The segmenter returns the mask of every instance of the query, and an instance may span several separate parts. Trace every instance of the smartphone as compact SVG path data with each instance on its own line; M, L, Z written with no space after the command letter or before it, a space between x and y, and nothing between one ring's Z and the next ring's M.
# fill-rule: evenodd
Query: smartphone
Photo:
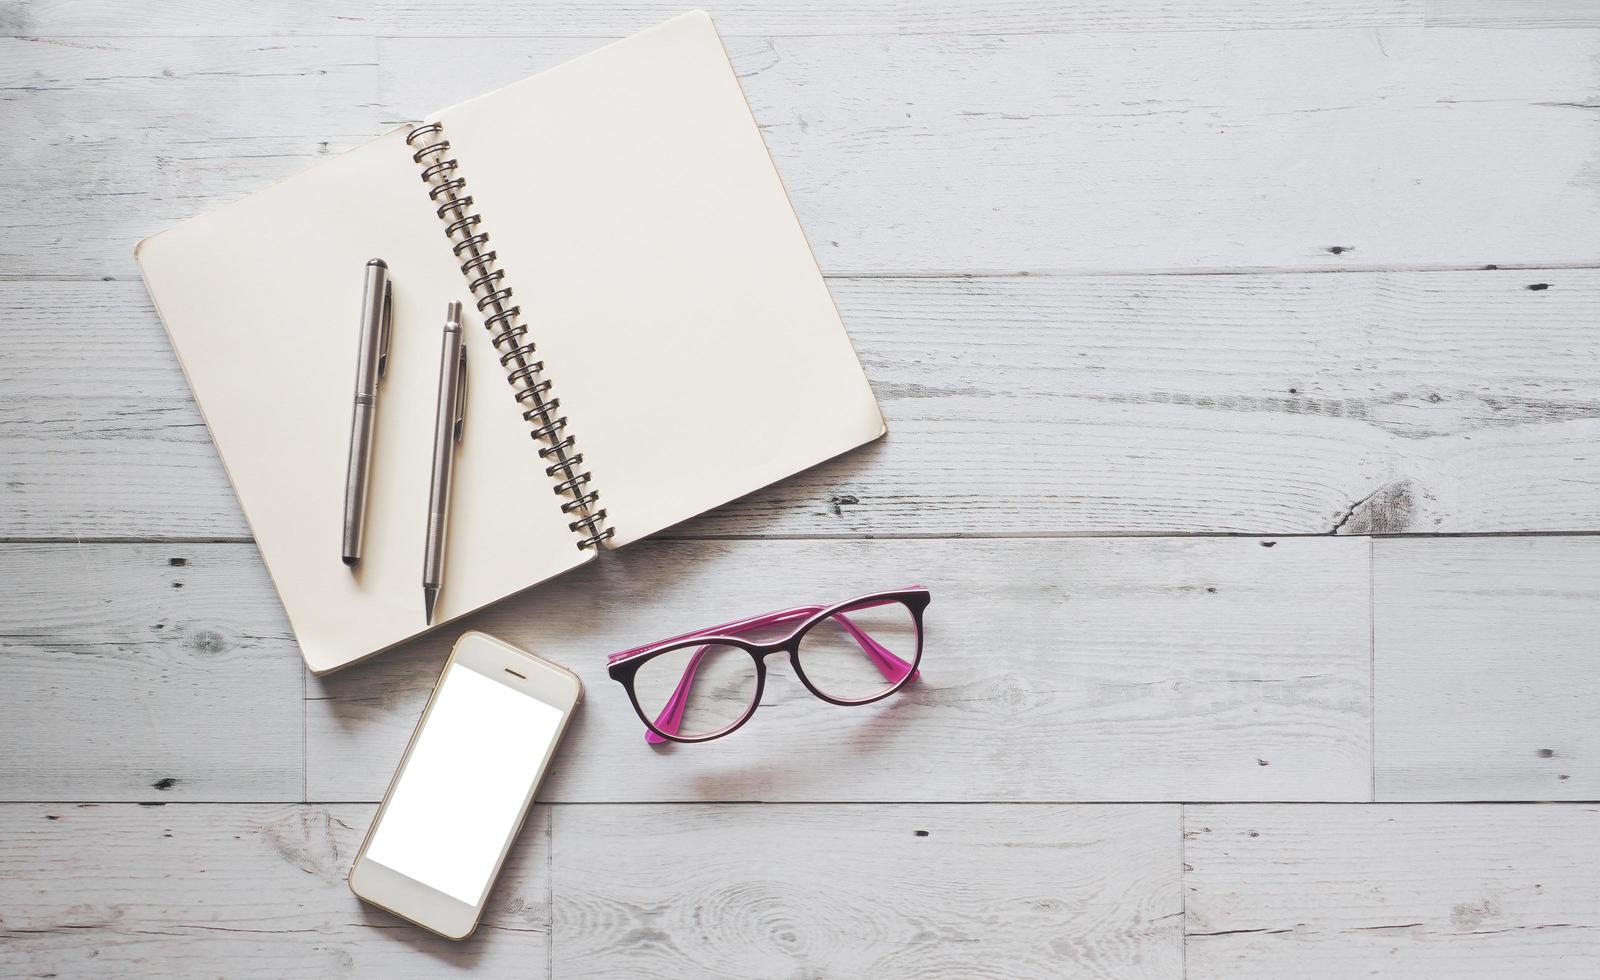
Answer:
M481 632L468 631L455 644L349 874L348 884L357 897L451 940L464 939L475 930L490 892L583 691L575 674Z

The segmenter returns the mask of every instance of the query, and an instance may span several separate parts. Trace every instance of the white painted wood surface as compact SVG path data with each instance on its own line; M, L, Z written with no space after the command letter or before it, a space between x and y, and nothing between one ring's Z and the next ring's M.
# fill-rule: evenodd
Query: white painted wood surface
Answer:
M1596 800L1600 794L1600 605L1600 537L1508 539L1502 538L1374 542L1375 718L1376 793L1379 800Z
M1498 0L1425 0L1425 23L1432 26L1477 27L1554 27L1587 28L1600 27L1600 8L1586 0L1519 0L1515 3Z
M0 804L0 831L10 846L0 852L0 967L7 975L116 976L634 976L750 977L780 969L785 975L944 977L1047 975L1118 978L1178 978L1182 959L1179 811L1176 806L541 806L512 855L478 934L462 945L437 939L361 905L343 884L344 871L372 814L372 806L77 806Z
M823 269L832 275L1069 273L1260 268L1343 270L1384 266L1559 265L1600 261L1589 103L1600 79L1600 34L1567 30L1473 31L1399 29L1363 30L772 37L730 37L729 51ZM391 128L592 49L594 38L431 37L0 39L0 105L31 136L8 147L14 184L6 223L41 233L0 238L0 269L13 276L132 277L131 243Z
M681 0L632 0L625 4L586 3L581 0L531 0L508 6L488 0L459 0L427 5L386 0L354 0L333 7L307 2L259 4L177 0L151 8L122 0L91 5L63 0L5 0L0 35L141 36L291 35L430 36L459 32L471 36L612 37L630 33L687 9ZM1178 7L1165 0L1090 0L1056 4L1045 0L997 0L979 5L963 0L935 0L910 6L890 0L740 0L708 5L723 35L828 33L890 35L949 33L1049 33L1090 30L1196 30L1307 27L1422 26L1424 13L1416 0L1329 0L1313 5L1261 3L1257 0L1200 0Z
M1179 812L1169 806L815 806L555 807L552 842L552 973L562 977L1006 977L1178 978L1182 975Z
M649 543L476 616L471 624L574 668L584 680L587 701L541 797L561 801L975 801L1365 800L1370 792L1368 541L1334 538L1280 540L1080 540ZM933 590L921 679L904 696L856 709L832 707L810 696L784 665L775 668L760 710L740 732L710 745L650 748L622 689L603 671L606 654L724 619L808 601L826 602L915 581ZM307 792L313 800L366 800L380 797L447 651L448 636L385 655L362 669L307 680Z
M289 627L253 545L187 547L0 544L0 746L0 800L296 800L303 794L302 671Z
M0 825L12 846L0 853L0 904L6 915L0 963L8 972L140 976L211 972L267 976L484 974L526 976L610 974L724 976L765 975L1206 977L1307 976L1589 977L1600 953L1600 889L1588 871L1600 857L1600 811L1591 805L1499 806L1187 806L1159 806L545 806L514 853L479 937L465 946L435 940L360 906L340 881L371 806L0 805Z
M1165 0L1086 0L1064 4L1031 0L992 0L981 5L961 0L920 3L911 7L888 0L841 0L807 3L796 0L742 0L710 7L724 36L812 34L1035 34L1086 31L1196 31L1298 28L1461 27L1600 27L1600 14L1588 0L1333 0L1312 4L1265 4L1255 0L1201 0L1177 6ZM469 36L616 37L685 10L679 0L634 0L626 5L585 3L578 0L530 0L510 6L488 0L457 0L427 5L380 0L353 0L335 7L312 3L257 4L192 0L150 6L119 0L93 4L56 0L7 0L0 4L0 36L275 36L279 35L430 36L458 32Z
M1334 978L1362 976L1480 978L1532 977L1581 980L1595 977L1600 951L1600 813L1593 805L1499 806L1495 805L1375 806L1201 806L1184 808L1186 975L1193 980L1244 976Z
M1002 533L1363 533L1594 530L1600 524L1600 411L1600 275L1592 270L1067 278L834 280L832 288L891 425L889 438L671 531L669 536ZM19 308L8 331L20 371L12 395L0 395L0 440L10 463L0 496L0 533L10 537L245 538L248 532L164 335L138 283L0 283L0 305ZM70 305L90 358L60 341L58 311ZM104 393L94 401L78 397L79 384Z
M159 978L213 976L272 978L495 976L533 978L549 976L549 810L533 814L494 891L478 935L465 945L434 937L359 902L346 886L345 875L375 810L373 806L0 804L0 975L23 976Z
M811 975L1600 977L1595 738L1600 506L1600 220L1594 130L1600 37L1594 7L1568 0L1332 0L1314 5L1235 1L737 2L712 10L892 425L891 439L682 526L668 536L482 614L471 623L566 661L585 675L590 697L540 810L472 943L450 946L358 905L341 879L450 638L429 639L320 682L309 678L129 257L134 241L431 110L545 67L677 11L660 1L485 3L0 0L0 108L9 185L0 250L0 802L0 974L77 976ZM652 751L600 662L609 650L734 614L920 579L935 590L925 682L889 704L832 709L779 682L753 723L723 744ZM1574 535L1449 539L1438 532Z

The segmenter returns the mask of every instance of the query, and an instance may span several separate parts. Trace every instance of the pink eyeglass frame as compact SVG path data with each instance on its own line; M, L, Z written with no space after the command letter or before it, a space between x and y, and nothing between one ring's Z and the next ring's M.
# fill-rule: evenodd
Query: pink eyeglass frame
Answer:
M693 744L724 737L745 724L758 707L766 681L766 657L787 651L798 679L811 693L823 701L842 706L869 704L890 696L918 677L923 643L923 613L931 601L931 592L919 585L897 590L872 593L827 606L808 605L772 612L706 628L612 654L608 659L608 675L623 685L636 712L647 728L645 740L652 745L670 741ZM683 736L677 733L700 661L711 646L734 646L747 652L755 660L757 685L749 706L741 717L717 732L699 736ZM818 689L806 676L799 643L813 627L831 617L836 618L892 686L866 699L846 700L833 697ZM901 603L909 609L916 629L916 654L910 663L888 650L842 614L853 610L870 608L891 603ZM633 681L640 668L654 657L691 646L698 647L668 702L653 720L640 704ZM741 638L737 634L798 621L800 625L779 640L760 643Z

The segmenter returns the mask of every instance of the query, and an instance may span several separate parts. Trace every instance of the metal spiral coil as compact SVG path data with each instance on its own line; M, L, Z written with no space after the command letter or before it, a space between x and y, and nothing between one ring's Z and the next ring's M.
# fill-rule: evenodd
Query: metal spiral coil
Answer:
M540 449L538 452L541 459L547 459L552 455L557 455L559 458L557 463L547 467L545 472L547 477L553 477L558 469L565 469L564 464L567 459L567 451L572 449L575 441L573 437L569 435L550 445ZM570 459L574 465L582 460L580 453Z
M500 356L501 367L507 367L519 358L526 360L527 356L536 352L536 345L529 342L512 347ZM535 371L543 371L543 361L533 361L532 365Z
M534 429L534 438L544 440L548 440L552 439L560 432L567 422L565 415L557 418L550 424Z
M514 385L522 385L526 382L526 386L523 390L525 398L529 398L549 392L553 386L552 382L548 379L533 380L534 372L530 364L526 367L520 367L508 374L508 382Z
M476 273L491 268L493 263L497 260L497 254L494 250L490 250L462 265L463 275L470 276ZM460 199L463 201L471 201L470 197Z
M499 336L504 336L505 330L514 329L516 320L520 315L520 307L514 306L509 309L501 311L485 319L485 325L487 329L500 331Z
M481 232L453 242L452 250L457 259L464 253L476 256L483 244L487 243L489 237Z
M447 212L460 211L472 206L474 202L473 197L469 195L464 197L450 199L436 208L436 214L442 220L449 220Z
M577 477L560 482L553 488L555 493L560 494L565 494L576 490L589 482L589 473L580 473Z
M486 247L490 236L483 230L481 216L471 210L473 197L460 193L467 187L439 122L417 126L405 138L438 216L479 312L486 314L484 322L518 404L524 406L523 419L532 424L531 437L542 445L537 452L546 463L545 476L557 480L553 491L563 498L561 513L575 516L568 528L579 536L579 549L594 548L614 535L614 529L606 524L607 510L597 506L599 494L590 488L591 474L581 468L583 455L574 451L575 438L565 432L568 417L557 414L561 400L550 396L552 381L541 376L544 362L531 359L536 349L525 324L520 323L521 308L510 303L514 290L505 283L505 273L497 267L497 252Z
M432 186L429 192L430 201L437 201L443 195L449 195L452 199L457 191L465 187L465 180L461 178L453 178Z
M446 236L453 236L459 231L475 226L481 223L481 219L478 215L469 213L458 219L452 222L446 226Z
M513 291L507 287L501 287L487 293L477 303L478 312L483 312L491 306L498 310L503 302L511 297Z
M503 280L504 274L502 270L494 269L483 275L471 280L468 285L470 290L476 291L481 286L492 284Z
M586 507L594 503L598 498L598 493L590 491L565 502L561 506L562 513L569 513L582 507Z
M527 334L526 326L516 325L499 333L492 338L492 344L497 351L503 343L510 344ZM519 347L515 345L503 355L502 366L506 366L505 356L510 354L512 350L516 350ZM529 341L526 345L529 349L526 353L532 353L535 348ZM542 361L536 369L542 371ZM520 309L513 306L513 311Z

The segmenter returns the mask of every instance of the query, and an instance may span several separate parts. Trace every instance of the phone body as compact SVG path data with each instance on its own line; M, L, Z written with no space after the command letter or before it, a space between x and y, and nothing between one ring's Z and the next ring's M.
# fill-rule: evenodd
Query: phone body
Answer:
M455 643L348 876L348 885L357 897L451 940L465 939L475 930L506 857L519 832L583 690L576 674L481 632L468 631Z

